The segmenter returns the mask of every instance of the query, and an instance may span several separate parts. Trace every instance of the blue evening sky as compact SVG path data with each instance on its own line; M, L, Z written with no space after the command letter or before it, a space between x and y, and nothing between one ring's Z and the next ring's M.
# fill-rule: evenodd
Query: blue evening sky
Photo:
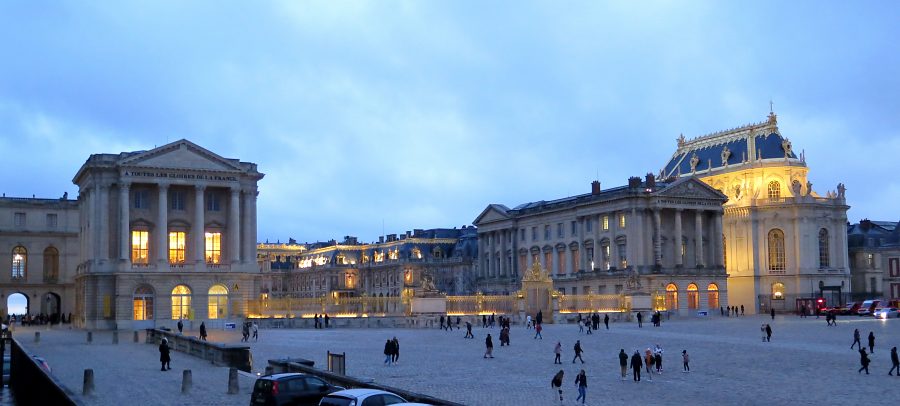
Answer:
M468 225L489 203L516 204L589 192L591 181L599 177L605 188L625 184L628 177L658 171L673 154L679 133L692 137L765 119L772 99L782 133L806 154L815 191L823 195L839 182L846 183L851 219L900 220L897 154L900 150L900 2L775 1L733 2L711 1L526 2L518 1L189 1L10 1L0 3L0 190L8 196L76 196L72 176L91 153L146 150L184 137L221 155L257 163L266 176L259 186L259 239L313 241L355 235L368 242L385 232Z

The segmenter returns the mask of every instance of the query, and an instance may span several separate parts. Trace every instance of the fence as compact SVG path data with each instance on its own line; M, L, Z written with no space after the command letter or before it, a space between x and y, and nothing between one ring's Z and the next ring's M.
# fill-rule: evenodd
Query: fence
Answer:
M248 315L253 318L312 318L316 314L322 315L327 314L331 317L347 317L370 316L376 317L406 315L408 307L402 297L364 297L310 298L273 298L252 300L248 301Z
M581 313L604 312L619 312L623 310L625 306L624 301L624 296L612 294L608 295L588 294L584 295L559 295L559 313Z
M447 314L452 315L513 314L519 312L519 308L518 297L513 295L484 295L479 294L468 296L447 296Z

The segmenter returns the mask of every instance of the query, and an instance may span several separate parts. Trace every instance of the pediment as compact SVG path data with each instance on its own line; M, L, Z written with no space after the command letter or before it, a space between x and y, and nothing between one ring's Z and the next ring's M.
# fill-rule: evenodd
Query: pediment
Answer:
M680 197L701 198L727 200L727 196L703 182L694 177L682 178L665 188L657 192L658 196Z
M505 206L496 204L492 204L487 207L472 223L477 226L480 224L489 223L493 222L506 220L510 218L507 212L508 210Z
M120 166L152 168L179 169L218 171L241 171L242 169L239 165L231 160L222 157L186 140L180 140L161 147L127 157L119 162Z

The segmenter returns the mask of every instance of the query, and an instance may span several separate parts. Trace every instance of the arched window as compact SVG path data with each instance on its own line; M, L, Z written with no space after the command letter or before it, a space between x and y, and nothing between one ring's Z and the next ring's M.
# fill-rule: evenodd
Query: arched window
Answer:
M829 249L829 242L828 229L822 228L819 233L818 237L819 257L819 268L826 268L830 266Z
M27 250L22 246L15 246L12 251L12 266L11 275L13 279L25 278L26 274L27 266Z
M133 320L153 320L154 298L154 292L152 288L145 285L141 285L136 288L133 294Z
M699 296L698 287L695 283L690 283L687 288L688 294L688 308L693 310L699 308Z
M225 318L227 314L228 295L228 291L226 287L220 284L218 284L211 287L208 292L208 319L218 319Z
M772 181L768 183L768 196L769 200L779 200L781 196L781 189L779 181Z
M781 271L785 270L785 240L784 233L778 229L773 229L768 234L768 248L769 270Z
M671 283L666 286L666 310L678 310L678 295L677 286Z
M779 282L777 282L772 284L772 299L779 300L783 300L784 298L784 284Z
M45 283L53 283L57 282L59 273L59 251L54 247L48 247L44 250L43 257L43 278Z
M172 291L172 320L183 319L187 319L191 318L191 289L184 285L177 285Z
M710 283L707 288L708 300L708 304L707 308L714 309L719 307L719 297L718 286L714 283Z

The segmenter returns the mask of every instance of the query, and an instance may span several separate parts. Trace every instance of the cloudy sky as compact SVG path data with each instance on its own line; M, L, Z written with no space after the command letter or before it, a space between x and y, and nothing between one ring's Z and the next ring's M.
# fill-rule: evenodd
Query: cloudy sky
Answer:
M57 2L5 1L0 6L0 190L8 196L59 197L78 194L71 177L91 153L146 150L184 137L221 155L258 163L266 177L260 184L259 239L315 241L354 235L368 242L385 232L468 225L490 203L515 204L588 192L595 177L608 187L625 184L628 177L658 171L673 154L679 133L692 137L765 119L772 99L781 130L807 157L814 189L822 195L844 181L852 219L900 220L900 183L896 158L900 148L900 4L892 2L789 2L649 1L641 2L327 1Z

